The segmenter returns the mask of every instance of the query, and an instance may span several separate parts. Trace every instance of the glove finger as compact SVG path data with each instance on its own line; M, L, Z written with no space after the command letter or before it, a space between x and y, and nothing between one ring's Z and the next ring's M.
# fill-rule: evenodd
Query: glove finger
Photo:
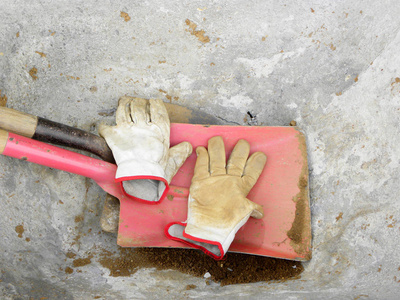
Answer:
M197 158L194 170L194 174L192 180L192 182L196 180L199 180L210 177L209 168L209 157L208 152L205 148L201 146L196 149Z
M264 217L264 212L263 207L256 203L251 201L252 200L246 199L248 202L248 203L252 210L251 217L258 219L260 219Z
M160 99L151 99L149 100L150 104L150 114L151 122L155 124L162 123L167 123L169 126L169 117L164 102Z
M162 137L165 137L165 143L168 143L167 147L169 148L170 127L170 123L168 113L165 107L164 102L160 99L151 99L149 100L150 104L150 122L160 128Z
M237 142L231 154L227 164L227 174L237 176L242 176L247 159L250 151L250 147L249 143L245 140L242 139Z
M210 172L211 176L221 175L226 174L226 157L225 148L223 140L221 136L216 136L209 139L208 144L208 150L210 162Z
M132 98L130 97L125 97L127 96L119 98L118 107L116 113L116 123L117 125L121 125L127 123L131 123L132 121L130 117L130 109L129 105Z
M244 190L246 192L246 196L248 194L257 181L262 172L267 160L267 158L265 154L261 152L257 152L253 154L252 154L248 160L245 166L243 175L242 179Z
M145 99L139 98L133 98L130 103L130 113L132 121L136 124L144 123L148 123L150 121L149 110L149 101Z
M111 131L113 127L111 126L109 126L103 123L100 123L98 128L98 132L101 137L106 138L106 136L110 135L110 131Z
M193 149L191 144L187 142L183 142L179 144L174 146L169 149L169 153L167 165L166 170L166 180L170 183L173 177L191 154Z

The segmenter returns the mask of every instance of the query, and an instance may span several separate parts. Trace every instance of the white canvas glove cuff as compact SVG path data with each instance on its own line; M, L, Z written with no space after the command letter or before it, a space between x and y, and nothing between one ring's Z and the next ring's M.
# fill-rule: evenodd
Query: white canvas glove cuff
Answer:
M235 228L212 228L200 227L193 224L188 224L184 222L174 222L167 225L165 232L168 238L185 243L193 247L201 250L212 257L217 260L223 259L234 239L237 232L248 220L251 214L250 212L249 214L236 224Z
M158 164L142 160L130 160L119 163L115 178L117 182L121 182L123 193L127 196L139 201L146 201L146 203L155 204L160 203L154 200L162 199L165 197L169 189L169 184L166 178L164 169ZM129 180L129 185L124 184Z

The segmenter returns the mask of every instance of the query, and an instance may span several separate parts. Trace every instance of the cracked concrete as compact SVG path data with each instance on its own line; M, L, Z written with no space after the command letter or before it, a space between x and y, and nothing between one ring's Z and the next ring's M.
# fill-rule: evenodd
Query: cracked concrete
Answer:
M80 177L6 157L0 157L0 249L0 295L6 299L52 298L65 299L91 299L98 294L106 299L161 298L251 297L257 299L396 299L400 286L399 229L400 211L398 203L399 178L400 60L400 7L396 1L295 1L291 2L233 1L226 3L211 1L155 1L151 2L111 1L46 1L4 1L0 15L0 76L1 102L12 108L95 132L95 126L101 120L112 121L118 98L123 95L154 97L191 108L198 108L231 124L247 125L251 120L247 112L257 117L258 125L282 127L294 119L307 136L309 160L314 258L306 264L302 279L283 283L261 283L230 286L206 285L203 279L168 271L142 270L128 278L113 278L96 262L81 268L83 273L66 274L65 269L65 253L72 249L80 254L92 250L95 244L115 248L115 236L99 233L99 215L105 194L97 185ZM23 224L24 231L20 239L15 227ZM187 284L195 284L197 289L182 291ZM83 221L77 224L74 218L83 215ZM188 27L187 18L198 27ZM81 238L76 240L75 226Z

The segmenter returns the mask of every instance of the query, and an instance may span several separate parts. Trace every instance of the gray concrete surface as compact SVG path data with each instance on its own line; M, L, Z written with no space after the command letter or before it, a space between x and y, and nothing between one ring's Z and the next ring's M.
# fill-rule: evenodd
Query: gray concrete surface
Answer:
M3 1L0 6L0 90L8 97L7 106L88 130L101 119L113 120L113 116L103 117L98 115L116 108L116 99L125 94L147 98L156 97L192 108L199 108L231 124L247 125L247 110L256 115L259 125L286 125L294 119L307 135L309 156L314 258L305 265L301 280L282 283L258 283L221 287L216 284L206 285L204 279L169 271L142 270L130 277L111 278L96 260L72 274L65 274L65 253L72 249L82 255L96 246L115 248L115 236L99 233L99 215L105 195L94 183L80 177L6 157L0 157L0 294L2 299L24 299L46 297L50 299L91 299L98 295L106 299L173 298L192 298L317 299L397 299L400 289L400 234L399 177L400 61L400 7L397 1L225 1ZM15 227L22 224L25 231L20 239ZM198 26L194 32L186 23L187 18ZM184 291L186 284L196 284L196 290ZM75 216L83 215L83 221L75 222ZM126 12L131 19L121 17L121 12ZM82 237L76 240L77 230Z

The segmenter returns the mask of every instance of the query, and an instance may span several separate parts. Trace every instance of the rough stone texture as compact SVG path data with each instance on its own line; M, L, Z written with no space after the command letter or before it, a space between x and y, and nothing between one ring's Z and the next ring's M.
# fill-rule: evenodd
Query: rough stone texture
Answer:
M95 245L110 249L115 248L115 236L100 233L99 218L105 193L90 180L55 170L0 156L0 295L5 299L24 299L46 297L50 299L90 299L100 294L104 299L208 297L250 297L262 299L395 299L400 288L399 226L400 212L398 201L399 182L400 56L400 7L396 1L294 1L290 2L252 1L231 1L227 3L216 1L44 1L2 1L0 14L0 88L7 97L7 106L94 132L98 120L112 121L115 116L101 116L114 109L120 96L158 97L191 108L199 108L231 124L247 125L249 112L256 116L259 125L288 125L292 119L306 133L309 153L313 241L314 253L300 280L283 283L262 283L220 287L216 284L206 285L205 280L171 271L142 270L128 278L113 278L95 261L70 274L64 269L72 264L65 254L72 250L85 258ZM24 228L21 239L16 231L18 224ZM183 291L188 284L197 285L197 289Z

